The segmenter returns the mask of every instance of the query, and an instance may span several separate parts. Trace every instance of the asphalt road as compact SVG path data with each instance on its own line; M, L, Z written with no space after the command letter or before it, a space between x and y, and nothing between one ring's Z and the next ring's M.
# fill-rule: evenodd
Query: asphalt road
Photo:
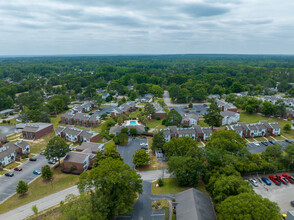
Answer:
M33 171L37 169L40 170L43 166L47 164L47 159L42 155L38 155L34 157L38 160L34 162L33 161L29 161L20 167L24 168L23 169L22 171L11 171L15 174L14 175L13 177L8 177L4 175L0 178L0 203L1 203L10 196L14 194L16 190L16 186L17 186L19 180L23 180L28 183L38 177L38 175L33 174Z
M133 160L133 156L135 152L141 148L141 143L145 143L147 144L148 142L146 138L145 139L135 138L136 139L129 138L129 144L127 145L119 145L117 149L117 150L120 154L126 164L127 163L133 170L135 166L134 165L132 162Z

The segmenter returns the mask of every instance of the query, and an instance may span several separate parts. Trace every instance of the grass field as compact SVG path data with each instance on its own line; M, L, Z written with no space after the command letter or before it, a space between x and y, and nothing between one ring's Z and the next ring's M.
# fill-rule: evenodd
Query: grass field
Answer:
M105 152L112 150L116 150L117 149L117 145L115 144L113 140L111 140L111 141L105 144Z
M156 120L148 121L147 123L147 127L151 128L149 129L153 128L157 129L168 128L164 125L162 125L162 119L160 120Z
M79 177L78 175L69 174L65 174L63 173L59 170L54 170L54 173L52 185L50 181L44 181L41 177L37 179L29 185L29 189L26 195L21 197L17 194L13 196L3 203L1 204L0 209L0 213L3 213L16 208L23 205L39 199L51 194L52 194L77 184Z
M30 149L31 153L36 154L40 153L43 149L44 151L50 139L54 137L55 135L55 133L53 132L51 133L46 135L39 139L32 141L34 142L29 142L30 146Z
M2 119L6 121L6 123L2 123L4 122L0 123L0 125L5 126L14 126L18 123L15 118L9 120L5 119ZM10 123L7 123L7 121L10 121Z
M20 165L20 163L16 162L12 162L14 163L11 163L4 167L5 168L11 170L9 169L14 169L16 167Z
M173 193L178 193L186 190L192 188L190 187L184 187L178 186L177 182L175 178L165 178L164 181L164 186L160 187L156 187L157 181L153 182L151 186L151 190L152 194L156 194ZM210 195L209 194L206 190L205 186L203 182L200 182L196 188L195 186L195 188L204 193L208 195Z

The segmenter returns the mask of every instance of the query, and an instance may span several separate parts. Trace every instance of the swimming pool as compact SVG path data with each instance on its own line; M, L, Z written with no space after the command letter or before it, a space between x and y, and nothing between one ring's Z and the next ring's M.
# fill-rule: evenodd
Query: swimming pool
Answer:
M135 121L130 121L130 125L136 126L137 124L137 122Z

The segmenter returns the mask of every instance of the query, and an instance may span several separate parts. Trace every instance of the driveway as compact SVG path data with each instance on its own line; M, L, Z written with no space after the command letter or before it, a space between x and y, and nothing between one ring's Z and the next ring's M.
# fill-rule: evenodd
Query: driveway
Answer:
M129 144L127 145L119 145L117 149L117 150L120 154L126 164L127 163L133 170L135 166L134 165L132 162L133 160L133 156L135 152L141 148L141 143L145 143L148 144L148 140L146 138L142 139L138 138L132 139L134 138L129 138Z
M259 144L257 145L256 145L253 143L247 143L247 147L249 148L250 153L260 153L265 151L267 147L266 145L265 145L260 142L256 142L254 142ZM283 140L284 141L276 141L274 142L278 145L281 145L282 146L282 150L287 146L291 143L289 143L287 142ZM264 141L268 144L269 147L269 145L273 145L272 143ZM294 140L291 140L293 144Z
M8 177L4 175L0 178L0 203L1 203L10 196L14 194L16 190L16 186L17 186L19 180L23 180L28 183L38 177L38 175L33 174L33 171L37 169L40 170L43 166L47 164L47 159L42 155L38 155L34 157L38 159L34 163L33 161L29 161L20 167L24 168L23 169L22 171L13 171L14 175L13 177Z
M17 131L15 127L16 126L0 126L0 134L3 134L7 136L8 135L15 133L17 133Z

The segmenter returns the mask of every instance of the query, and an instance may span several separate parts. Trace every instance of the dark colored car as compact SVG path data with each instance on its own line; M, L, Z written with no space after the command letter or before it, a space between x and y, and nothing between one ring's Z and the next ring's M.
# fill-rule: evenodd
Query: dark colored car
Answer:
M281 183L278 178L272 175L270 175L269 178L271 180L277 185L281 185Z
M263 177L261 178L264 183L268 185L272 185L271 184L270 180L265 177Z
M294 178L291 176L287 174L282 174L283 178L284 176L292 185L294 182Z
M294 206L294 201L291 201L290 203L293 208Z
M37 159L35 158L30 158L29 161L37 161Z
M89 113L89 115L93 115L95 113Z
M292 143L292 141L287 139L284 141L290 144Z
M18 167L14 168L15 171L22 171L22 168Z
M40 155L44 155L45 151L44 149L43 151L41 151Z
M272 144L275 144L275 141L271 140L268 141Z
M14 176L14 173L10 172L6 173L5 172L5 176L12 177Z
M276 175L277 178L284 184L288 184L289 182L286 178L279 175Z

